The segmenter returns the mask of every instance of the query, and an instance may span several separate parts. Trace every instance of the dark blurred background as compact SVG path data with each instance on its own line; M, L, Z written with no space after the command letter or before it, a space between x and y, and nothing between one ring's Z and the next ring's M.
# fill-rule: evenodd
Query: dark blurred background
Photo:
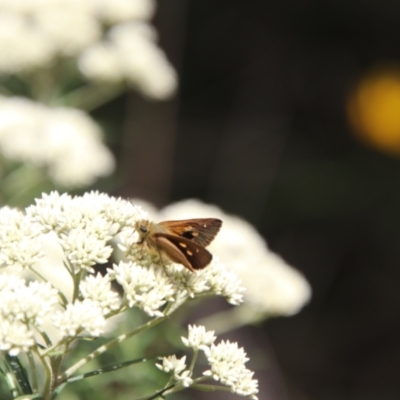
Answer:
M392 400L400 398L400 206L400 79L398 73L400 62L400 1L363 0L329 1L305 0L258 1L197 1L169 0L159 2L155 23L160 35L160 44L178 71L181 87L175 99L162 103L152 103L132 94L114 101L112 111L124 120L122 145L115 139L114 150L119 162L119 178L115 194L143 198L161 206L181 199L195 197L222 207L227 212L240 215L254 224L272 249L305 275L313 289L312 302L295 317L270 319L261 326L238 332L253 345L245 346L261 385L260 398L269 400L306 399ZM109 109L98 111L98 117L106 122Z

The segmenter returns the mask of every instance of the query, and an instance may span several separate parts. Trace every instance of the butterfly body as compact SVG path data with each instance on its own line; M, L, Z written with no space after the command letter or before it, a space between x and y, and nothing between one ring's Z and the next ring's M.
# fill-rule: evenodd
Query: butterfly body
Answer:
M219 231L222 224L222 220L211 218L205 218L201 219L196 219L165 221L158 223L154 223L147 220L136 221L135 228L139 236L138 244L146 245L147 249L157 251L161 257L166 256L170 261L181 264L193 272L199 269L205 268L212 261L212 254L205 248L213 240Z

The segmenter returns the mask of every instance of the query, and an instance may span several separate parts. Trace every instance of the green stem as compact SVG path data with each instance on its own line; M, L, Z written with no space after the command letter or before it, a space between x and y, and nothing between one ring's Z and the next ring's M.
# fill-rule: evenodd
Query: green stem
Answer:
M61 365L64 358L65 352L62 354L52 359L51 358L51 363L53 375L52 374L53 378L51 382L51 385L49 393L51 399L53 392L57 385L57 376L60 370ZM67 350L67 345L66 348Z
M51 356L52 351L53 352L59 347L65 344L69 344L67 343L72 340L70 339L72 338L66 337L62 339L59 342L48 348L40 355L42 357Z
M51 397L50 388L53 387L54 375L51 366L50 360L46 357L44 357L37 351L36 353L41 361L42 364L44 368L45 374L45 381L43 389L43 396L45 400L50 400Z
M199 349L194 349L194 352L192 360L189 368L190 373L190 377L191 376L193 372L194 366L197 360L199 351L197 350Z
M72 302L73 304L78 297L79 295L79 286L84 274L84 270L80 270L79 272L73 275L73 283L74 287L72 299Z
M70 92L57 100L57 105L60 105L78 108L87 111L91 111L115 98L124 92L125 88L123 85L115 84L116 85L106 84L93 84L89 84L81 87Z
M162 395L169 390L175 386L173 385L171 385L158 391L149 397L142 397L135 400L153 400L157 398L158 397L163 397Z
M34 393L38 393L38 388L37 373L36 364L33 355L34 354L30 351L28 351L27 354L29 364L31 373L31 385Z
M157 325L162 322L167 318L167 314L161 317L158 317L135 329L130 332L123 334L112 340L105 345L101 346L84 358L79 361L71 367L58 377L58 384L62 383L70 377L73 373L86 364L92 360L105 352L116 345L133 336L145 330Z

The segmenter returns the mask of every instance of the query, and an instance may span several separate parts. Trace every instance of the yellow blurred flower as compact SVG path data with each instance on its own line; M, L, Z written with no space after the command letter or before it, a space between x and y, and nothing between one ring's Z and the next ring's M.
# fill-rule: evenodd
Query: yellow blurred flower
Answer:
M394 155L400 155L400 70L395 70L391 70L381 71L367 76L363 78L348 99L347 110L350 123L358 138L381 151Z

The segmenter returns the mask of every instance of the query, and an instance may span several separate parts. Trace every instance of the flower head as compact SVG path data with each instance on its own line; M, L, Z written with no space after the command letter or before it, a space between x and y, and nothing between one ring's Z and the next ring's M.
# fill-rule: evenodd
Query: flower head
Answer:
M238 347L237 343L232 343L228 341L223 341L217 345L212 344L205 352L206 356L211 368L203 373L205 376L209 376L225 385L230 386L233 392L256 399L256 395L258 392L258 380L252 379L253 373L243 365L248 361L246 354L243 349Z
M120 302L119 297L117 293L111 289L111 283L108 275L102 276L100 273L95 276L91 275L87 276L85 280L80 283L80 292L84 299L90 300L98 305L102 309L102 313L105 315L112 311L117 310L120 306Z
M19 162L21 161L42 168L46 168L51 178L59 184L68 187L79 187L91 184L100 177L106 176L114 170L114 159L110 152L102 143L102 135L99 127L89 116L80 110L50 107L20 97L8 98L0 96L0 150L7 159Z
M54 326L59 329L63 337L72 337L83 331L92 336L99 336L104 332L106 323L102 310L97 303L87 299L81 301L77 301L74 303L68 304L66 310L57 312L53 317Z
M157 368L167 373L171 373L174 377L175 381L181 384L185 387L189 387L193 383L193 379L191 377L191 372L188 370L186 370L186 355L179 359L174 355L166 357L163 357L162 364L156 364Z
M214 335L214 331L206 331L204 326L189 325L189 333L187 338L183 337L181 338L185 346L193 348L195 350L204 350L214 343L216 336Z
M137 264L120 262L118 265L114 265L113 269L108 269L110 277L115 279L123 288L129 307L138 307L151 316L162 316L163 312L159 309L168 301L174 301L174 297L175 291L173 286L163 270L156 267L143 267Z

